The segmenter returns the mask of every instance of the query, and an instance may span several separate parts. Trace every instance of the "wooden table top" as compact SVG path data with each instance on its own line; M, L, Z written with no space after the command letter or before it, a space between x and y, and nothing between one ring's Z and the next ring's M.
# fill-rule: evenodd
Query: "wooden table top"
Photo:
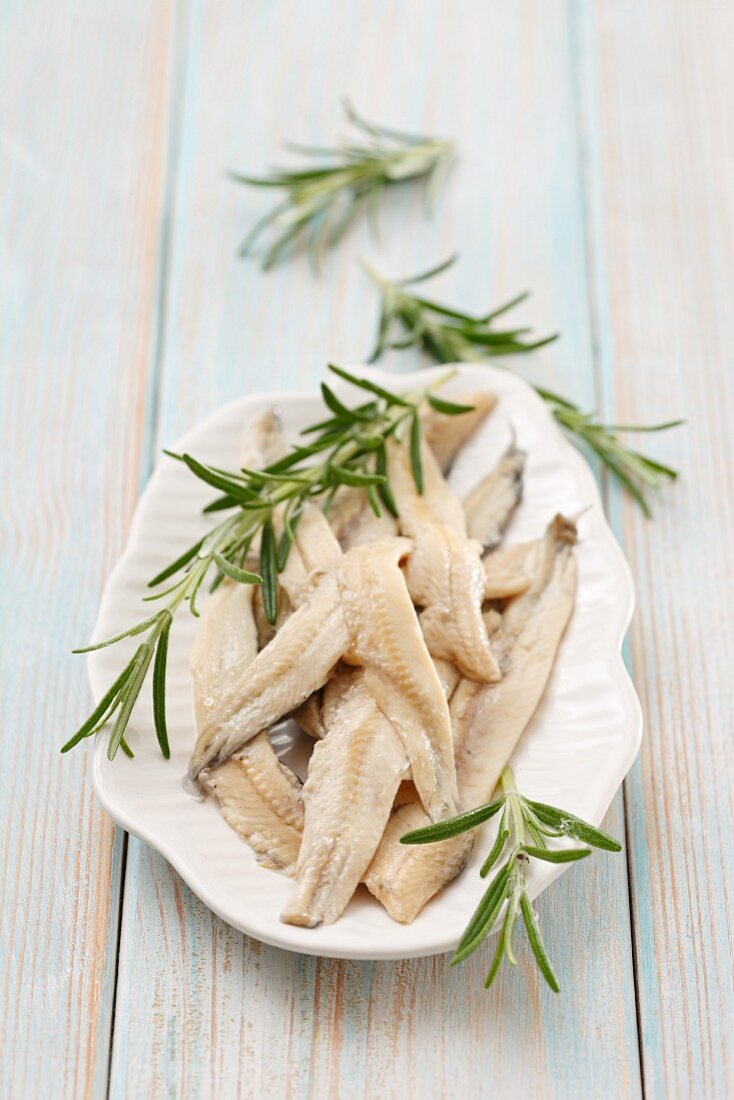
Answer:
M9 1097L351 1097L435 1100L446 1097L725 1097L734 1095L731 844L734 747L732 712L734 533L734 98L732 88L734 5L708 0L569 0L352 0L312 2L10 0L0 18L3 324L0 333L3 703L0 817L1 1095ZM589 859L545 892L538 907L564 991L558 998L541 985L526 948L487 995L482 988L486 949L457 972L441 957L393 963L340 962L296 956L252 942L211 915L156 852L114 828L93 802L88 751L60 758L58 747L90 705L84 662L68 652L88 636L106 576L124 543L133 508L159 449L225 401L247 391L315 385L327 361L359 362L370 345L378 303L355 259L364 255L397 275L430 266L457 249L462 261L434 284L437 295L478 309L532 287L523 315L541 332L560 330L563 340L513 366L617 423L687 417L686 428L644 440L651 453L681 469L680 481L657 498L653 523L606 484L606 505L635 574L639 598L627 654L647 720L642 751L605 825L626 841L626 857ZM225 168L261 169L276 158L279 138L321 142L338 134L342 93L368 114L396 126L455 137L461 157L429 222L410 188L398 189L383 203L380 241L361 222L327 260L322 279L313 279L302 255L266 275L234 253L268 198L230 183ZM395 352L392 367L414 366L418 357Z

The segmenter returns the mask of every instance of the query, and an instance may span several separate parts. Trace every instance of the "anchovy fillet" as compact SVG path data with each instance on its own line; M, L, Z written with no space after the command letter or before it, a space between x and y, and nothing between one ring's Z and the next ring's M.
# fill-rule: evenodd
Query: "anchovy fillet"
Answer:
M487 552L500 544L506 525L522 497L523 477L526 454L513 442L493 469L468 493L463 502L469 536L477 540Z
M262 864L292 873L298 854L303 817L299 781L278 759L265 732L261 732L237 755L218 767L211 769L205 779L205 788L216 796L224 820L249 844ZM205 606L190 660L194 684L195 711L198 725L205 724L214 707L216 696L226 682L230 670L239 662L245 663L254 659L257 653L257 634L253 611L253 588L225 580Z
M305 507L296 527L295 537L284 568L279 577L280 586L286 593L291 606L297 608L306 600L322 576L338 567L342 559L342 550L323 512L316 505L310 504ZM281 517L277 516L277 531L281 529Z
M341 915L366 871L383 834L399 784L409 768L405 750L391 723L383 715L366 686L364 672L354 669L341 673L324 690L324 722L328 735L314 746L303 794L305 817L302 844L296 870L297 886L280 919L287 923L309 927L333 922Z
M522 543L500 548L486 555L484 559L485 579L484 599L489 600L505 599L521 594L530 586L532 579L530 572L534 551L534 543Z
M380 709L393 725L404 745L411 765L412 777L427 813L433 821L455 814L458 803L451 729L448 708L439 678L427 648L399 564L412 544L403 539L388 539L353 549L345 556L339 573L345 622L353 641L348 657L364 667L366 685Z
M414 539L415 545L406 570L408 586L414 602L424 608L419 619L431 655L455 662L464 675L476 680L493 682L499 678L499 670L493 655L481 615L485 578L480 545L466 535L466 521L461 504L447 484L429 447L422 441L421 452L424 484L422 494L416 488L409 457L404 446L391 439L388 448L388 471L399 514L401 532Z
M422 417L424 437L443 473L448 472L457 453L475 432L497 405L498 401L497 396L487 391L478 391L462 399L462 403L473 407L470 412L457 415L446 415L429 408Z
M196 780L203 769L220 764L259 732L269 727L300 704L325 683L337 662L350 645L342 611L339 587L335 575L329 575L322 579L307 601L288 618L273 639L251 662L238 661L228 676L228 688L222 692L198 737L189 768L189 779Z
M389 716L407 750L416 786L433 821L456 812L457 794L449 714L441 685L422 636L399 564L412 547L406 539L388 539L363 547L357 547L344 556L338 569L322 577L305 602L289 617L270 644L251 662L238 661L228 673L228 686L215 703L198 738L188 776L196 780L203 769L223 762L255 735L297 707L326 682L341 657L365 667L366 683L383 713Z
M248 743L240 752L206 774L203 780L205 787L217 798L223 818L254 851L260 864L293 876L300 848L303 817L300 783L291 771L277 759L266 733L261 733Z
M572 549L576 527L569 521L557 516L536 548L530 588L509 604L494 640L505 673L500 683L481 685L465 680L455 690L451 704L460 795L464 809L472 808L489 799L504 767L544 693L564 631L571 616L575 596L576 570ZM429 822L416 802L397 810L391 819L364 881L396 921L411 922L430 898L460 872L471 850L477 833L468 833L436 844L417 847L400 845L400 836Z

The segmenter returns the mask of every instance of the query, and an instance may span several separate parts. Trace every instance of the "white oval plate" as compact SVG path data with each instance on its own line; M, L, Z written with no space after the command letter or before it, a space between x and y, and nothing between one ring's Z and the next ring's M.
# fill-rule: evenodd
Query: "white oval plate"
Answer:
M500 405L458 457L450 481L461 495L496 461L514 429L519 445L528 452L524 497L508 533L508 543L538 537L556 512L580 516L577 554L579 577L577 604L545 696L512 759L520 790L535 799L560 806L598 825L637 753L643 728L639 703L621 659L621 645L633 610L634 594L630 571L605 519L594 476L580 455L562 436L541 400L525 382L503 369L462 365L445 392L456 397L484 387L500 395ZM107 735L98 738L94 750L93 783L100 803L115 822L159 850L206 905L231 925L269 944L308 954L361 959L392 959L444 952L454 947L485 886L477 874L488 839L483 838L463 874L427 906L411 926L399 925L361 886L341 920L312 930L280 924L279 916L293 886L289 879L259 867L252 853L220 817L213 799L199 804L183 791L181 781L195 737L188 655L197 627L196 620L182 609L172 629L168 662L167 709L172 759L162 760L155 741L149 688L145 688L127 735L136 759L119 754L111 764L106 757ZM150 613L151 604L140 604L148 580L193 542L208 525L200 510L213 493L177 462L163 456L138 504L127 545L104 590L94 639L111 636ZM320 398L314 391L244 397L224 407L188 433L173 447L221 467L236 467L244 425L274 403L280 408L289 439L324 412ZM90 654L89 669L94 699L99 699L139 642L135 639ZM273 736L278 752L303 776L306 738L291 724ZM355 368L388 388L406 389L426 384L435 371L396 376ZM535 896L565 869L563 865L537 864L532 868L531 893ZM337 383L333 386L344 399L355 400L354 388Z

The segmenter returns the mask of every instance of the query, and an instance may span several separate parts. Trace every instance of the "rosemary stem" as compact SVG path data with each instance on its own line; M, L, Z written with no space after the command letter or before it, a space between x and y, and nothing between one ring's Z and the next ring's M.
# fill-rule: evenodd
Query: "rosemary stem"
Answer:
M387 282L365 259L359 258L358 262L362 268L375 285L383 289L387 288L389 284Z
M506 765L503 770L500 779L500 786L504 794L508 794L517 793L516 781L515 780L514 773L510 765Z

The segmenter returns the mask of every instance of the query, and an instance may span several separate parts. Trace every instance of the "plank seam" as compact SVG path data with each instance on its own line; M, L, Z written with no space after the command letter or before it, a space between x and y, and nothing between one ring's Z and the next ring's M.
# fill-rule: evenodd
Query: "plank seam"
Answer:
M174 55L171 69L169 99L169 122L166 140L165 175L158 247L158 268L154 291L155 324L150 357L148 389L140 466L140 488L141 492L150 475L153 467L161 385L163 351L165 344L168 317L167 294L171 255L172 227L175 216L175 197L182 142L184 90L188 57L188 0L180 0L176 5L174 28ZM119 905L114 968L112 978L112 1001L105 1097L111 1098L113 1060L116 1030L116 1017L123 924L125 908L129 834L124 832L121 859Z
M175 32L175 49L171 75L170 116L167 139L166 173L158 252L159 262L154 299L156 320L151 357L150 377L141 471L141 492L152 472L155 458L164 350L167 336L168 314L168 287L176 203L176 184L181 154L183 127L183 107L188 55L188 14L189 0L178 0L176 7Z
M111 1083L112 1052L114 1043L120 952L124 906L125 884L129 835L123 829L120 869L120 887L118 901L118 915L116 931L115 952L115 958L112 976L112 992L110 1016L110 1029L107 1068L106 1095L109 1096Z
M602 261L597 243L600 231L599 220L593 197L598 184L594 177L589 145L587 112L594 112L594 99L582 60L585 50L590 50L588 38L581 26L583 18L593 18L588 10L576 0L569 0L570 49L580 194L589 308L593 381L599 412L603 417L605 392L604 379L604 331L607 327L602 321L601 291L597 281ZM646 1097L645 1072L642 1034L641 1002L639 988L637 928L635 924L634 887L631 858L627 789L626 779L622 785L622 803L624 819L626 876L637 1048L642 1098ZM613 504L618 504L618 494L613 496L607 472L602 468L600 472L602 497L606 514L611 517ZM615 521L611 524L617 532L620 524Z
M640 1068L640 1078L643 1097L647 1096L645 1080L645 1066L642 1045L643 1026L639 978L639 950L634 915L635 911L634 894L634 883L631 865L631 857L632 845L629 822L627 785L625 780L622 786L622 792L624 815L625 841L625 854L627 865L627 886L631 933L632 965L632 972L635 997L635 1008Z

